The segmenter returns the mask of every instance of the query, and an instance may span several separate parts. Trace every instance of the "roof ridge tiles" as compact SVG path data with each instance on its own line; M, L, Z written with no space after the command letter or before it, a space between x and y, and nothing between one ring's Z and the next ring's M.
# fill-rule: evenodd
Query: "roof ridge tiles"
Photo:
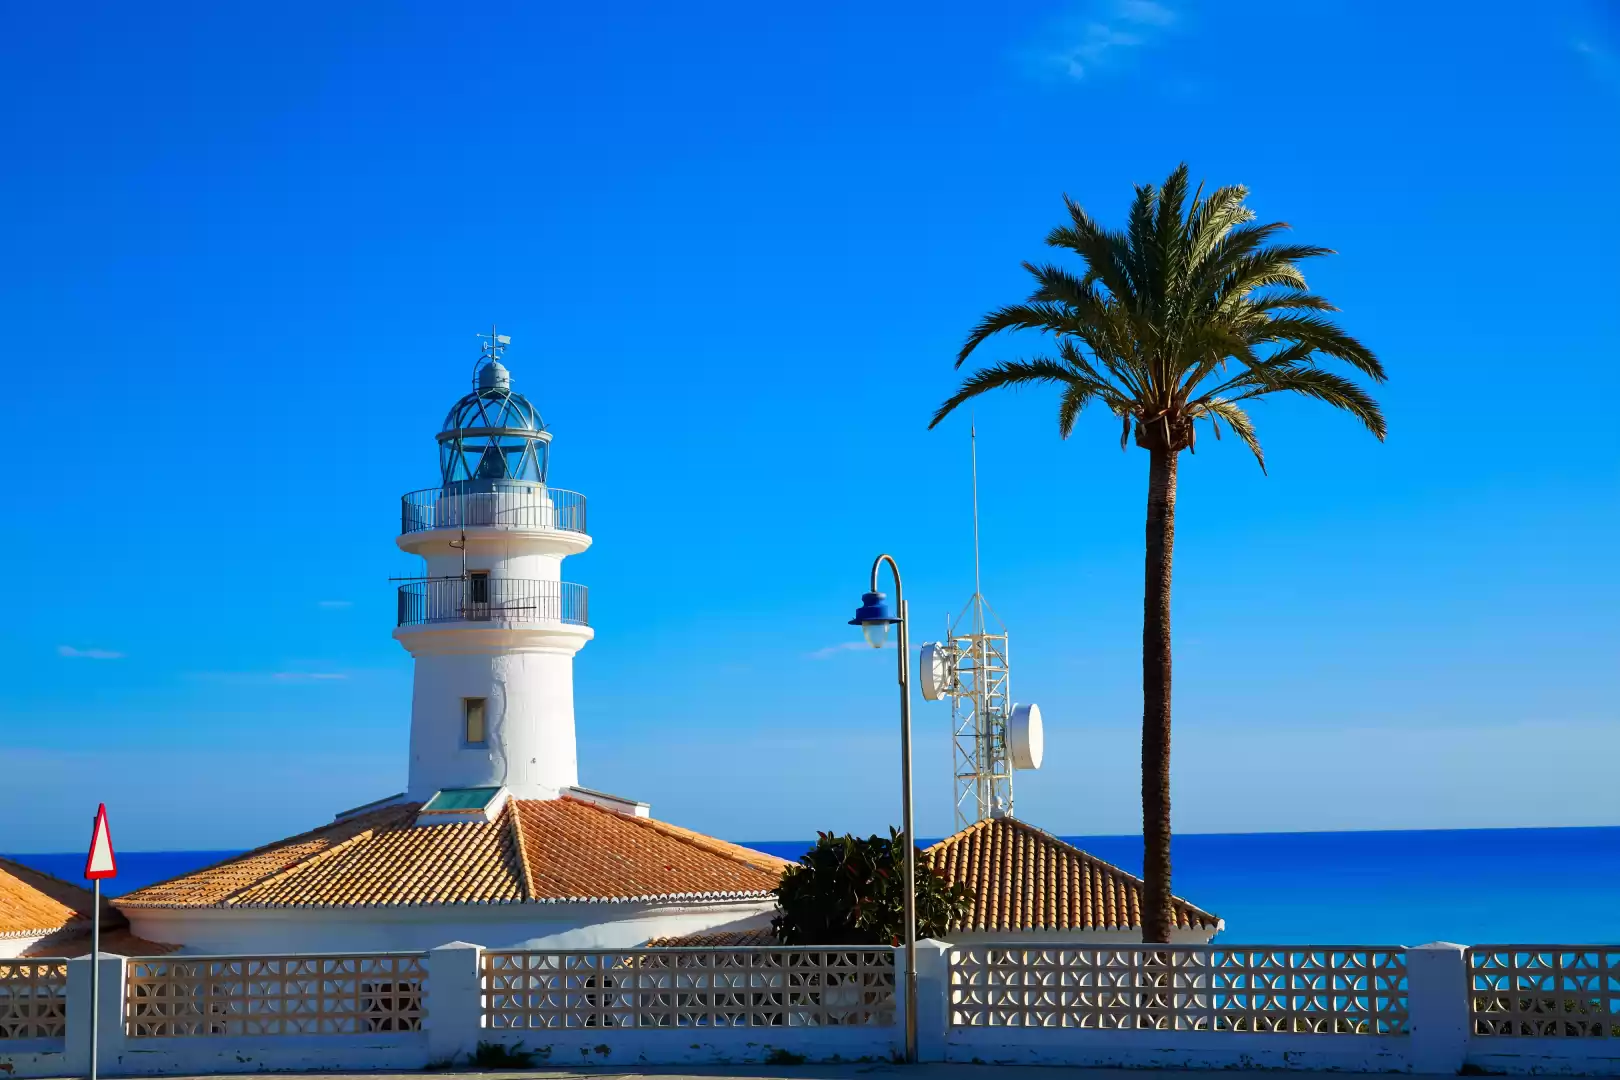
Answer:
M754 869L763 870L779 869L791 864L787 860L699 833L650 817L637 816L592 802L564 795L560 801L587 807L602 814L607 814L680 841L690 846L718 855Z
M252 891L290 878L334 859L341 853L376 835L378 829L395 823L390 821L370 820L366 827L356 829L345 838L301 857L238 888L232 890L216 902L216 906L233 907L236 899ZM322 827L284 842L289 843L305 836L312 836L348 824L352 825L368 819L402 817L401 810L408 810L413 817L420 804L396 804L369 813L329 823Z
M520 819L522 812L522 800L508 799L501 813L513 842L518 866L518 879L522 892L522 901L533 901L536 896L535 882L530 866L523 825Z

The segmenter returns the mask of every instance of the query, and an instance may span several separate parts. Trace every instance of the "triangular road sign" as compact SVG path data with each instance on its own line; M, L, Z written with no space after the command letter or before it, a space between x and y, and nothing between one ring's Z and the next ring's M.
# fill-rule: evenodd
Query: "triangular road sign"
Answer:
M100 804L98 808L85 870L84 877L89 880L97 880L113 878L117 874L115 856L111 841L105 804Z

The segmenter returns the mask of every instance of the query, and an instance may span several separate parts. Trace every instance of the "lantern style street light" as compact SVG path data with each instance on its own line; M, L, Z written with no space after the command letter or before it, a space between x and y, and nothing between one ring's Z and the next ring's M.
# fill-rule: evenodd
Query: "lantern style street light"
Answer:
M907 612L898 565L891 555L882 554L873 562L869 588L849 625L860 626L867 641L873 648L882 648L892 625L898 627L897 649L901 707L901 733L902 827L904 838L904 970L905 1058L909 1064L917 1061L916 912L916 878L911 765L911 730L908 663L909 651ZM884 594L878 591L879 570L886 561L893 573L895 588L895 612L891 613Z

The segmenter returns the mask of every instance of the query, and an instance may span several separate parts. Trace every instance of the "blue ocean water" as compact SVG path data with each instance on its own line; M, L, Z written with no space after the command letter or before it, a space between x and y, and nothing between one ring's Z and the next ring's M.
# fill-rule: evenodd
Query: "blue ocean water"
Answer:
M1217 940L1235 944L1419 944L1440 939L1461 943L1620 943L1620 828L1548 829L1193 835L1177 836L1173 849L1176 894L1225 918L1227 929ZM119 875L105 890L111 896L219 861L233 852L119 852ZM1141 838L1109 836L1063 838L1133 873L1141 873ZM79 880L85 856L77 854L14 854L13 859L70 880ZM746 842L748 846L793 859L809 849L808 841Z

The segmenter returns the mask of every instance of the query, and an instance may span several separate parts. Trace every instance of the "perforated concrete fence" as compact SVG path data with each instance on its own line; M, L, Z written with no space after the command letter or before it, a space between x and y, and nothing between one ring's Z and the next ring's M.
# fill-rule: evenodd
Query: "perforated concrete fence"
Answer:
M129 960L125 988L125 1038L368 1034L422 1030L425 967L423 954L357 954L260 957L171 957Z
M456 942L426 953L134 958L101 958L101 1068L107 1076L310 1070L412 1070L466 1060L484 1041L534 1054L535 1066L720 1064L772 1060L891 1060L904 1051L905 1003L902 952L886 948L747 949L495 950ZM1546 945L1069 947L1012 943L962 946L923 941L918 948L917 1039L922 1060L1020 1064L1453 1073L1467 1066L1500 1072L1620 1075L1620 947ZM13 1077L76 1076L87 1069L90 958L0 960L0 1073Z
M649 949L577 952L490 951L483 953L484 1025L493 1030L752 1028L892 1027L895 1016L895 952L891 949L732 948L728 949Z
M951 950L950 1024L954 1027L1008 1027L1363 1035L1398 1035L1406 1032L1408 1008L1404 947L1182 947L1152 950L1130 947L1080 949L987 947Z
M0 1043L42 1039L60 1039L66 1036L68 962L58 959L28 960L0 960Z

